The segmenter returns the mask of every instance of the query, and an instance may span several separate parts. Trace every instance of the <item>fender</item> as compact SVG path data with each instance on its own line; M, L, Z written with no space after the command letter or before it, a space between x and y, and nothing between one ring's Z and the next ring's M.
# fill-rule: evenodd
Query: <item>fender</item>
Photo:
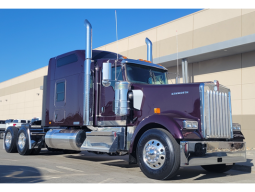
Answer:
M163 114L154 114L143 119L138 125L135 130L130 143L129 153L131 153L133 152L133 148L136 144L138 142L136 138L139 136L140 130L143 129L144 126L151 124L158 124L166 128L172 135L175 139L183 139L183 135L182 134L180 125L173 119L167 114L161 113Z

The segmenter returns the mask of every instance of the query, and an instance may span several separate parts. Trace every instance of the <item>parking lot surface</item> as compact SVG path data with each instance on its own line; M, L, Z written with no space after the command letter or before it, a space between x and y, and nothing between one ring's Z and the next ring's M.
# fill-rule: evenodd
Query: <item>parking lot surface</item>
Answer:
M92 153L84 152L77 154L64 154L60 152L49 152L46 148L38 155L22 156L17 153L6 153L2 146L4 141L0 138L0 183L255 183L255 172L250 173L234 170L219 174L207 172L198 166L196 167L180 168L177 175L170 180L164 181L153 180L146 177L137 165L128 165L128 156L119 156L97 155Z

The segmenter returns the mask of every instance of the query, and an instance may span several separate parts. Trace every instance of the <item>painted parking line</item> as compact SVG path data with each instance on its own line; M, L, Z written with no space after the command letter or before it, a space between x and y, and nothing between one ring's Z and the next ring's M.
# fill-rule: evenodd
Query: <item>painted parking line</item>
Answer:
M56 170L43 167L37 167L38 169L45 170L51 173L63 173L61 172Z
M13 161L17 161L19 160L7 159L0 159L0 160Z
M98 183L105 183L113 179L114 178L109 178L100 182Z
M70 168L61 166L56 166L57 168L64 169L69 171L78 172L83 172L83 171Z

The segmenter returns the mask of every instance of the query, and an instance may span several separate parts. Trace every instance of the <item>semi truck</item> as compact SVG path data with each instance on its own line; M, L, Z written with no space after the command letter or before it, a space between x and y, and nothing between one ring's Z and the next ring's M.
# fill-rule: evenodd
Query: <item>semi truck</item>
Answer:
M38 154L45 146L49 150L63 150L63 152L74 153L87 151L99 154L105 153L109 155L129 155L129 164L138 164L141 170L147 177L160 180L169 179L175 176L180 167L199 166L210 172L225 172L231 169L235 163L246 161L246 148L240 124L232 123L231 91L216 80L211 82L184 83L168 84L166 67L152 63L152 42L146 37L147 51L147 60L130 59L122 55L108 51L92 50L92 27L88 20L85 20L86 34L86 50L76 50L51 58L49 61L47 78L43 88L43 101L41 125L23 124L20 128L9 126L5 133L3 146L8 153L17 152L21 155Z

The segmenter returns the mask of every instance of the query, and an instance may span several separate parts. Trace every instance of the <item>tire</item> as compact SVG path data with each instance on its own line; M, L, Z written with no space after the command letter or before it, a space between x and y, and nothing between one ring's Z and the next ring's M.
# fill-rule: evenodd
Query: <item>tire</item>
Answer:
M4 143L5 151L8 153L15 153L17 152L16 139L17 141L18 129L15 127L8 127L5 133L4 139Z
M179 145L173 137L169 132L163 129L158 128L154 128L147 131L143 134L139 140L136 151L137 153L137 161L139 165L142 172L148 177L154 179L161 180L165 180L174 177L179 169L180 165L180 149Z
M23 128L21 128L18 133L17 139L16 143L18 152L20 155L30 155L32 151L33 150L29 149L29 142L28 137L27 130Z
M220 164L217 164L213 165L205 165L201 166L202 168L209 172L219 173L223 173L229 171L234 165L234 164L232 165Z

